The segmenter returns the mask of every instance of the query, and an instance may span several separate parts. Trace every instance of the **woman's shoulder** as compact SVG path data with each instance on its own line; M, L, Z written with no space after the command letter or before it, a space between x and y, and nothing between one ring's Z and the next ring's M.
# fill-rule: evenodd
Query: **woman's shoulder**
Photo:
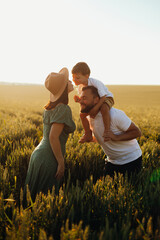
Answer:
M61 111L66 111L70 110L70 107L67 105L62 103L62 104L57 105L55 108L48 110L46 110L45 108L44 113L50 115L51 114L52 115L54 113Z
M70 107L68 106L70 105L63 104L59 104L57 107L56 105L55 112L60 113L63 115L64 114L70 113L71 111Z
M56 121L60 121L61 119L65 118L69 115L71 114L71 110L69 106L64 104L61 104L57 105L54 109L48 110L44 110L43 118L43 122L47 122L46 123L50 122L54 120Z

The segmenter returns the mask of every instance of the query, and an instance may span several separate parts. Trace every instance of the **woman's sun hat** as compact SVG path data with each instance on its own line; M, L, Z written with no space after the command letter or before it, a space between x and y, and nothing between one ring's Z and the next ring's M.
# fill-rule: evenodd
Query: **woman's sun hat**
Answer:
M50 101L53 102L54 102L59 99L62 94L64 91L68 83L69 77L69 73L68 69L64 67L58 72L60 73L55 73L53 72L48 75L45 81L45 86L50 92Z

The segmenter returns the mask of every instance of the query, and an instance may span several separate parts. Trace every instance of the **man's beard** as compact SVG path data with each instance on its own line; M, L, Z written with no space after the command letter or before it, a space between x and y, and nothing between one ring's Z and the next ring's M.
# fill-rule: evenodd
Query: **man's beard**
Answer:
M81 113L89 113L90 111L94 106L95 105L89 105L87 106L83 109L81 109Z

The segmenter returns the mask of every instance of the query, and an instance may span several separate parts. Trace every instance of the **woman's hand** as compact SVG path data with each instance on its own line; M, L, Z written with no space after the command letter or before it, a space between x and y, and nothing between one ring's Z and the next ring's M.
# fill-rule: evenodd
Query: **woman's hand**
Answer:
M64 175L65 168L64 165L64 160L62 163L58 163L57 172L56 172L55 176L59 181Z
M55 175L55 176L57 179L61 179L64 175L64 169L65 171L64 163L64 159L61 148L60 139L59 141L60 134L61 134L64 127L64 124L60 123L53 123L51 127L50 133L49 136L50 144L53 152L58 164L57 171Z

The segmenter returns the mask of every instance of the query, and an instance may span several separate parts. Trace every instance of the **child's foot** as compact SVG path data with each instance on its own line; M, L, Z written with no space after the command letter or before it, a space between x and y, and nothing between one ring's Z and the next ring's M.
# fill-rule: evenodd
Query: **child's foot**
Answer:
M92 142L93 140L93 139L92 135L86 134L84 134L79 141L79 143Z

